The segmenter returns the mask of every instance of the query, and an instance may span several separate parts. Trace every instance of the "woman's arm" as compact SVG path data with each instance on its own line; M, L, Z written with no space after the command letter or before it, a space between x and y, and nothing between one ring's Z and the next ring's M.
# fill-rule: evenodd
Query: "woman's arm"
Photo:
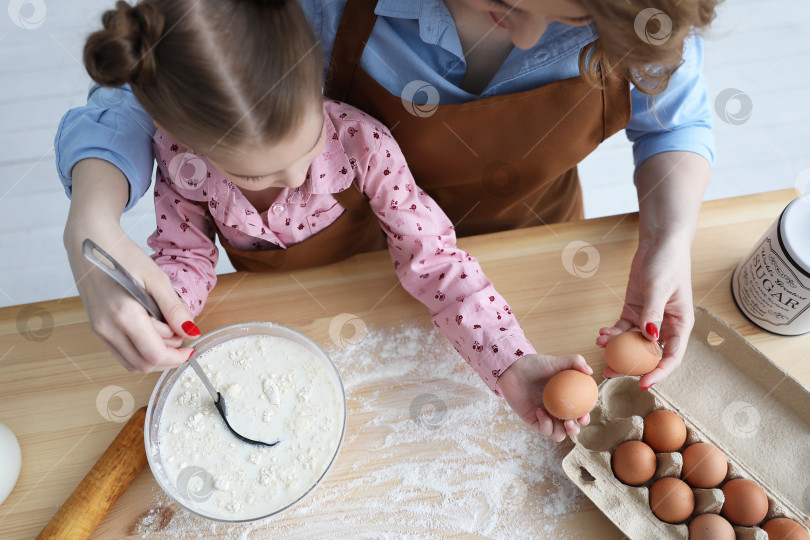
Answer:
M639 246L632 262L625 302L620 318L612 328L603 328L596 343L602 347L616 334L634 327L641 329L650 339L660 339L665 342L664 355L657 368L640 379L639 386L644 389L664 379L680 365L694 321L691 284L691 245L695 234L700 205L711 174L711 166L702 156L688 152L665 152L649 158L636 170L636 182L639 200ZM618 376L609 368L605 368L605 376Z
M97 176L101 183L123 178L128 196L124 201L126 210L132 207L148 189L151 183L153 164L152 138L155 131L153 121L141 107L128 88L104 88L96 86L89 92L87 105L69 110L62 118L54 142L57 171L67 194L71 196L76 165L83 160L93 158L105 161L119 169L114 176L109 168L109 174Z
M614 327L601 329L596 343L602 347L617 333L636 326L650 339L660 339L666 342L663 358L657 369L639 380L640 388L646 388L662 380L681 363L693 324L690 251L701 201L711 174L711 164L714 158L715 142L711 129L713 121L703 70L703 45L700 37L696 36L685 42L683 63L670 79L667 89L654 97L643 94L637 89L632 90L633 114L625 133L632 142L636 168L635 179L639 201L639 245L632 263L624 308ZM607 367L605 376L619 375Z
M127 235L120 226L119 221L129 196L129 187L125 177L117 167L101 159L83 159L72 170L72 200L63 239L78 290L87 311L93 333L105 344L120 363L130 371L148 371L167 368L182 364L190 355L192 350L186 347L177 349L183 338L199 336L186 306L176 295L164 273ZM160 323L151 318L144 309L111 279L83 258L81 245L85 238L91 238L126 268L134 277L142 282L156 300L169 324Z

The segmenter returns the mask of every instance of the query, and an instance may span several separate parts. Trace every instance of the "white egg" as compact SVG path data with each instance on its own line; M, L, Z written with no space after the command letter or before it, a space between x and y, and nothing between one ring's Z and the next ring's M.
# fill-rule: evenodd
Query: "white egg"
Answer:
M0 423L0 461L3 465L0 469L0 505L4 502L17 482L21 468L21 449L16 437L10 429L4 425Z

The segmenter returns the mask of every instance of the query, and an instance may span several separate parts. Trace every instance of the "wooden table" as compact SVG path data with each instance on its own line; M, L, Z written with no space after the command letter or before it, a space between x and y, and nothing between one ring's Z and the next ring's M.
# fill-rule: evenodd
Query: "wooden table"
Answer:
M23 468L18 484L7 501L0 506L0 538L31 538L41 529L119 431L121 423L103 418L97 403L101 391L115 385L135 400L131 406L120 400L107 416L146 404L159 374L128 374L90 333L86 314L78 297L0 309L0 418L19 438L23 453ZM612 324L619 314L637 238L637 214L630 214L462 239L459 246L475 255L520 319L528 337L540 351L550 354L582 353L598 375L604 364L603 353L593 344L599 327ZM353 313L371 327L393 327L401 324L430 325L425 309L398 285L387 252L364 254L334 266L279 275L233 274L222 277L198 322L203 332L245 320L274 320L304 332L326 347L330 343L329 325L339 313ZM729 284L731 270L797 193L788 190L704 203L693 251L694 303L712 310L806 386L810 386L810 336L784 338L761 332L745 320L733 305ZM510 520L535 523L536 536L613 539L623 535L586 499L577 510L550 524L544 522L542 494L529 492L507 509L490 509L505 526L496 534L507 537ZM250 538L283 537L323 536L337 516L345 516L355 536L363 536L364 527L353 508L355 501L370 497L385 497L386 487L367 482L361 487L348 488L320 525L312 515L306 524L292 523L284 516ZM369 470L358 470L359 456L375 447L374 432L361 429L365 420L358 412L358 399L371 390L356 384L349 402L347 437L338 461L321 488L334 490L362 477ZM155 483L149 470L144 470L100 525L95 538L139 537L137 524L153 504ZM574 240L594 245L600 257L597 271L591 277L579 277L564 268L562 250ZM488 536L496 532L460 531L437 517L428 530L412 532L437 536ZM413 393L392 389L387 406L407 408ZM441 449L424 446L410 449L413 460L428 459ZM505 413L499 429L525 430L516 416ZM407 533L407 526L392 524L389 533ZM429 385L430 381L406 381L406 385ZM566 442L555 452L564 455ZM299 506L306 511L307 498ZM154 538L170 537L156 532Z

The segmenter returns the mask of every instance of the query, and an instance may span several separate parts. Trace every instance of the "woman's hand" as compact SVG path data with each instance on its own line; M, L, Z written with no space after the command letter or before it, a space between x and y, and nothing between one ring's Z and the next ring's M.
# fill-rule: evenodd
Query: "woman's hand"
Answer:
M662 359L653 371L640 378L638 387L645 389L663 380L679 366L683 358L688 338L694 323L691 284L690 242L672 240L659 245L639 247L632 262L624 306L620 318L613 327L600 329L600 335L596 341L597 345L604 348L609 340L616 335L634 328L639 329L648 339L659 340L665 344ZM606 365L603 373L605 377L622 376Z
M166 274L128 237L118 223L128 196L128 185L122 173L114 166L104 160L88 159L77 163L73 170L73 186L70 212L64 233L64 243L77 287L88 314L92 331L129 372L146 372L174 367L186 361L193 351L190 347L180 347L184 338L194 338L200 335L185 304L175 293ZM142 283L154 298L169 324L159 322L151 318L144 308L119 285L85 259L82 254L82 243L85 238L91 238Z
M663 380L679 366L683 359L694 320L691 284L691 246L695 233L701 201L711 174L710 164L700 155L688 152L666 152L650 157L638 167L635 177L639 201L639 246L632 262L624 306L619 319L612 328L602 328L596 342L602 348L613 336L636 327L650 340L662 340L664 347L662 359L654 370L640 378L638 387L645 389ZM621 376L607 366L603 374L607 377Z
M548 414L543 405L543 391L548 380L559 372L574 368L590 376L593 372L581 355L553 356L533 354L521 357L505 370L500 376L497 383L508 403L521 419L533 429L557 442L563 441L567 435L576 435L580 430L580 426L586 426L590 421L589 413L575 420L563 421Z

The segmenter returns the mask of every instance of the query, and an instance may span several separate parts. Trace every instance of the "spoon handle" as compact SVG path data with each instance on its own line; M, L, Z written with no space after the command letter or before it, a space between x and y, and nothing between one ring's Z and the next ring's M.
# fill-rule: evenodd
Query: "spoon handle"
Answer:
M188 359L188 362L197 374L200 379L205 387L212 397L214 402L217 403L219 400L219 394L214 388L195 357L195 354L191 354L193 355Z
M83 254L85 258L113 279L120 285L149 312L150 315L159 321L166 322L156 302L146 289L135 280L136 279L112 257L99 247L95 242L88 238L83 241L82 248Z

